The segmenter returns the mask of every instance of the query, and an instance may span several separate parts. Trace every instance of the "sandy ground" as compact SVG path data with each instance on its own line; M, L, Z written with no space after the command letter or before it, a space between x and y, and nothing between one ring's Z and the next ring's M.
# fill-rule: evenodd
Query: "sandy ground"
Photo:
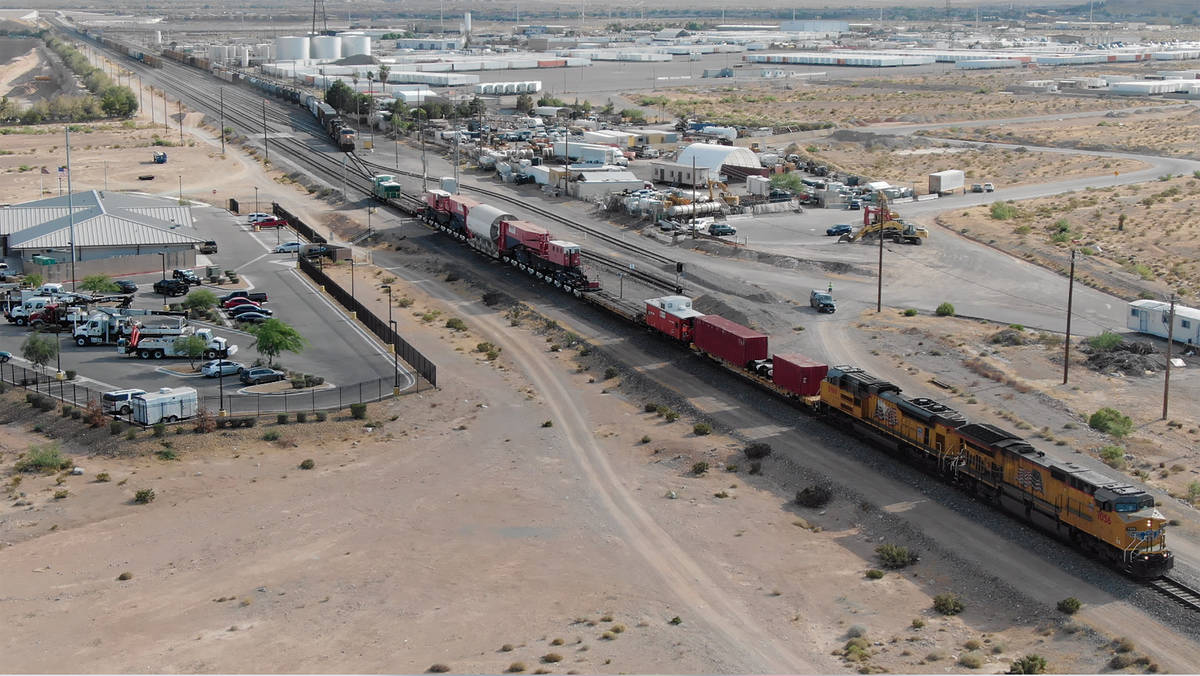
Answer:
M37 49L30 49L28 52L0 66L0 92L11 99L21 98L25 93L25 87L16 85L20 79L43 64Z
M837 132L829 138L803 146L804 154L845 174L855 174L901 186L914 186L919 195L927 192L928 174L951 167L963 169L968 184L990 182L999 187L1008 187L1077 177L1106 175L1115 171L1128 172L1146 168L1146 164L1137 160L1104 158L1087 155L1072 155L990 147L974 148L943 146L912 139L876 136L849 132Z
M1077 262L1077 279L1128 298L1145 293L1164 298L1173 291L1193 306L1200 289L1200 250L1194 200L1200 193L1200 178L1189 176L1119 187L1103 188L1014 203L1014 217L1002 220L992 217L992 206L975 207L941 215L938 222L968 236L1053 269L1067 270L1072 245L1082 253Z

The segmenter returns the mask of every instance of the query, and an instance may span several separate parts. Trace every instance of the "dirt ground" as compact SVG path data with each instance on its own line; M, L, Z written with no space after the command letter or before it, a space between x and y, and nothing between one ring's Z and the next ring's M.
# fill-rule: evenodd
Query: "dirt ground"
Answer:
M958 127L920 132L926 136L945 137L1049 147L1066 147L1090 150L1109 150L1174 157L1199 158L1194 141L1200 129L1200 110L1189 106L1159 111L1141 112L1127 112L1117 111L1095 117L1075 118L1061 120L1008 124L998 127Z
M940 145L913 138L886 137L847 131L833 133L829 138L805 145L805 155L845 173L868 177L872 180L881 180L900 186L914 186L919 195L927 192L927 177L929 173L943 170L950 166L964 170L968 183L992 182L995 186L1008 187L1078 177L1108 174L1115 171L1126 172L1143 169L1148 165L1137 160L1105 158L1085 155L1067 155L1015 149L1010 150L993 147L971 148Z
M1030 116L1153 105L1158 103L1141 98L1117 99L1063 96L1055 94L1017 95L995 90L994 86L922 88L912 90L880 89L865 83L781 82L766 84L747 84L736 87L718 86L681 90L659 95L624 93L624 97L647 108L675 116L754 126L828 123L840 127L884 123L923 123Z
M1014 203L1008 213L996 211L994 205L975 207L939 216L940 223L975 239L1053 269L1067 271L1071 246L1077 248L1077 279L1124 297L1166 297L1173 291L1193 305L1200 290L1200 248L1193 201L1200 192L1200 177L1186 176L1118 187L1103 188ZM1010 217L998 220L993 214Z

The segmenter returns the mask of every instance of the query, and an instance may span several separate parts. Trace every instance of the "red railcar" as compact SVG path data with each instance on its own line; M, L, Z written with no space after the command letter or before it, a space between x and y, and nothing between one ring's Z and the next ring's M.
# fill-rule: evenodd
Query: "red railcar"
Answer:
M807 397L819 395L821 382L828 373L828 366L799 354L774 354L772 361L772 379L774 383L791 393L803 397Z
M743 368L747 367L754 361L768 358L768 336L716 315L705 315L696 318L693 323L694 329L693 341L697 348L706 353L720 358Z
M645 322L652 328L674 339L687 343L692 342L694 319L705 316L692 308L692 300L684 296L666 296L646 300Z

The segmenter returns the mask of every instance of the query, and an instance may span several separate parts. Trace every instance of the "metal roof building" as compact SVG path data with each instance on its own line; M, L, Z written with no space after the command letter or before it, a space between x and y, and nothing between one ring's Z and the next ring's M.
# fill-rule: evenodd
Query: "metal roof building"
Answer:
M722 166L729 166L753 168L761 168L761 162L754 152L744 147L699 143L694 143L684 149L675 160L676 164L691 166L694 158L696 168L706 168L718 172Z
M205 240L195 235L190 207L179 205L176 200L143 195L98 191L72 193L70 213L66 195L0 208L0 249L5 257L19 257L23 266L28 266L35 255L69 260L73 224L78 262L116 257L192 251Z

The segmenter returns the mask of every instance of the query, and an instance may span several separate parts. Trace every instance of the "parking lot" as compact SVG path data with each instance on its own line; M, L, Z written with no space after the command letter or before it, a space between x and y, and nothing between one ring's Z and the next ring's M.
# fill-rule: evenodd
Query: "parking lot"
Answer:
M226 270L236 271L247 289L268 294L271 315L292 326L306 340L306 348L298 354L284 353L277 360L285 369L324 377L327 386L345 386L392 377L393 357L295 268L295 254L271 254L277 241L295 240L296 235L290 228L254 232L243 217L207 205L193 205L195 236L218 243L218 253L197 255L197 271L203 278L210 265L220 275ZM100 390L135 388L153 391L163 387L194 386L201 397L216 397L221 385L218 379L172 372L168 367L188 363L188 359L143 359L120 353L116 346L76 346L67 329L60 336L61 369L76 371L79 383ZM258 357L253 336L232 326L232 322L215 323L189 320L197 328L208 328L237 348L228 359L250 366ZM164 298L153 291L153 284L162 278L162 271L114 278L138 284L132 303L133 308L162 309ZM13 364L29 366L20 356L29 328L0 322L0 349L13 353ZM225 396L244 388L235 374L223 377ZM232 290L232 285L210 285L207 281L191 288L207 288L220 297ZM412 378L402 371L401 387L411 384ZM53 359L46 369L52 375L59 362ZM168 303L179 303L184 296L166 298ZM364 279L360 289L369 288Z

